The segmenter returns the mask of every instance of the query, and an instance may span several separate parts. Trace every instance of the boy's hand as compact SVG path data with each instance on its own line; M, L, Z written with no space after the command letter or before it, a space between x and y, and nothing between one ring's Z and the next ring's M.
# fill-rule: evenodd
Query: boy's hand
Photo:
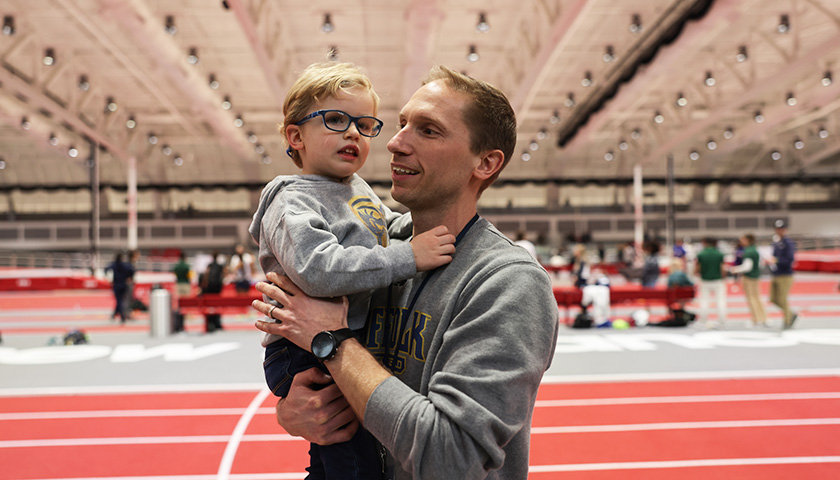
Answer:
M452 259L451 255L455 252L454 241L455 243L455 236L449 233L447 227L441 225L415 236L410 242L414 253L417 271L427 271L449 263Z

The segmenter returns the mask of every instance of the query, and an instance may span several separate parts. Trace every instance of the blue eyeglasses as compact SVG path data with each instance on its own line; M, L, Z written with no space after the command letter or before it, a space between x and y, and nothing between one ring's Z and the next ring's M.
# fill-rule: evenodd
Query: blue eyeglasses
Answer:
M331 131L340 132L344 132L349 128L351 123L354 123L358 132L363 136L370 137L374 137L378 136L383 125L383 121L371 116L366 116L354 117L341 110L318 110L306 116L294 125L300 125L316 117L321 116L325 127ZM289 146L286 152L289 157L292 157L292 150Z
M371 116L365 116L355 117L350 115L343 111L337 110L319 110L306 116L294 125L300 125L316 117L321 116L326 128L332 131L339 132L343 132L347 130L352 122L355 124L358 131L361 135L368 137L376 137L380 132L383 125L383 121Z

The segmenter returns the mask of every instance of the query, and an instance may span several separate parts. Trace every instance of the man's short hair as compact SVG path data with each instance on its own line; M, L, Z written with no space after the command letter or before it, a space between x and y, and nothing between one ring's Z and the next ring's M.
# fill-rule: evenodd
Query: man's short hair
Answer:
M308 115L313 104L327 97L336 97L339 93L358 87L368 90L373 100L374 106L373 116L377 114L379 103L379 97L375 92L369 79L356 65L348 62L323 62L310 65L303 71L288 92L283 105L284 122L277 128L287 141L285 134L287 126L295 124ZM292 159L297 166L302 168L301 160L297 150L291 149Z
M754 245L755 243L755 238L754 234L750 233L748 233L744 235L744 237L748 243L748 245Z
M494 182L512 157L516 146L517 126L515 113L506 96L500 90L485 82L457 72L440 65L433 67L422 80L423 85L442 79L452 91L466 94L470 99L463 112L463 119L470 132L470 149L474 154L497 149L503 152L504 158L502 166L497 173L483 184L479 192L480 193Z

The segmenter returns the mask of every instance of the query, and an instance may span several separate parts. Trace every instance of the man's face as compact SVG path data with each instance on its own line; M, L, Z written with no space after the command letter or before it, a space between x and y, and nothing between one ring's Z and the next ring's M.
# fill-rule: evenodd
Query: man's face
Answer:
M469 195L475 202L475 193L469 193L467 186L473 170L480 163L480 156L469 151L470 133L463 119L463 110L468 101L468 96L454 92L442 81L438 80L425 85L416 92L400 112L399 119L399 130L389 142L387 146L392 155L391 165L393 186L391 191L393 198L411 209L436 208L459 200Z

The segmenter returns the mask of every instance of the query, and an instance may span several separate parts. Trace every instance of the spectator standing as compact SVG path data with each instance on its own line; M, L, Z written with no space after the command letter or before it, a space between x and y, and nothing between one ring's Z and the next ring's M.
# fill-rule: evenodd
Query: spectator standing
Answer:
M201 285L201 294L218 294L222 292L225 269L219 259L220 255L218 251L214 251L212 254L213 259L202 276ZM205 332L210 333L216 330L222 330L221 315L216 313L209 313L205 315Z
M514 244L524 248L534 259L538 259L536 248L534 244L529 240L527 238L524 231L519 231L516 236L516 240Z
M236 244L234 254L230 257L228 269L233 276L233 282L237 293L247 293L251 288L256 271L254 257L246 251L243 244Z
M586 259L586 248L584 244L578 243L573 247L572 276L574 282L574 286L581 289L588 284L588 280L590 275L590 267Z
M176 292L179 297L187 296L191 296L191 279L192 271L190 265L186 261L186 254L182 251L179 256L179 260L173 267L172 271L176 278Z
M716 240L707 236L703 241L703 250L697 254L697 268L700 278L699 290L698 292L701 322L705 327L715 328L724 323L726 319L726 286L723 279L725 273L724 256L716 246ZM713 296L717 310L717 321L712 323L709 319L709 303Z
M106 272L110 271L112 274L112 288L114 295L116 304L111 319L114 320L119 315L121 324L123 324L129 319L128 310L130 306L126 304L128 285L129 280L133 278L134 274L134 269L131 263L124 261L123 254L120 252L115 255L114 261L106 267Z
M783 329L790 329L799 315L790 309L788 298L793 284L793 268L796 246L794 242L786 236L787 230L787 223L782 219L775 221L775 233L773 247L773 257L768 260L772 274L770 293L770 302L782 309L784 317Z
M658 254L660 250L660 245L654 241L646 241L643 245L643 251L646 256L642 267L641 280L642 287L651 288L656 285L660 272L660 268L658 258Z
M742 286L749 309L753 326L766 326L766 313L760 298L759 283L760 271L759 254L755 246L755 238L753 234L749 233L742 236L739 240L742 251L740 264L730 269L730 272L734 274L742 274Z

